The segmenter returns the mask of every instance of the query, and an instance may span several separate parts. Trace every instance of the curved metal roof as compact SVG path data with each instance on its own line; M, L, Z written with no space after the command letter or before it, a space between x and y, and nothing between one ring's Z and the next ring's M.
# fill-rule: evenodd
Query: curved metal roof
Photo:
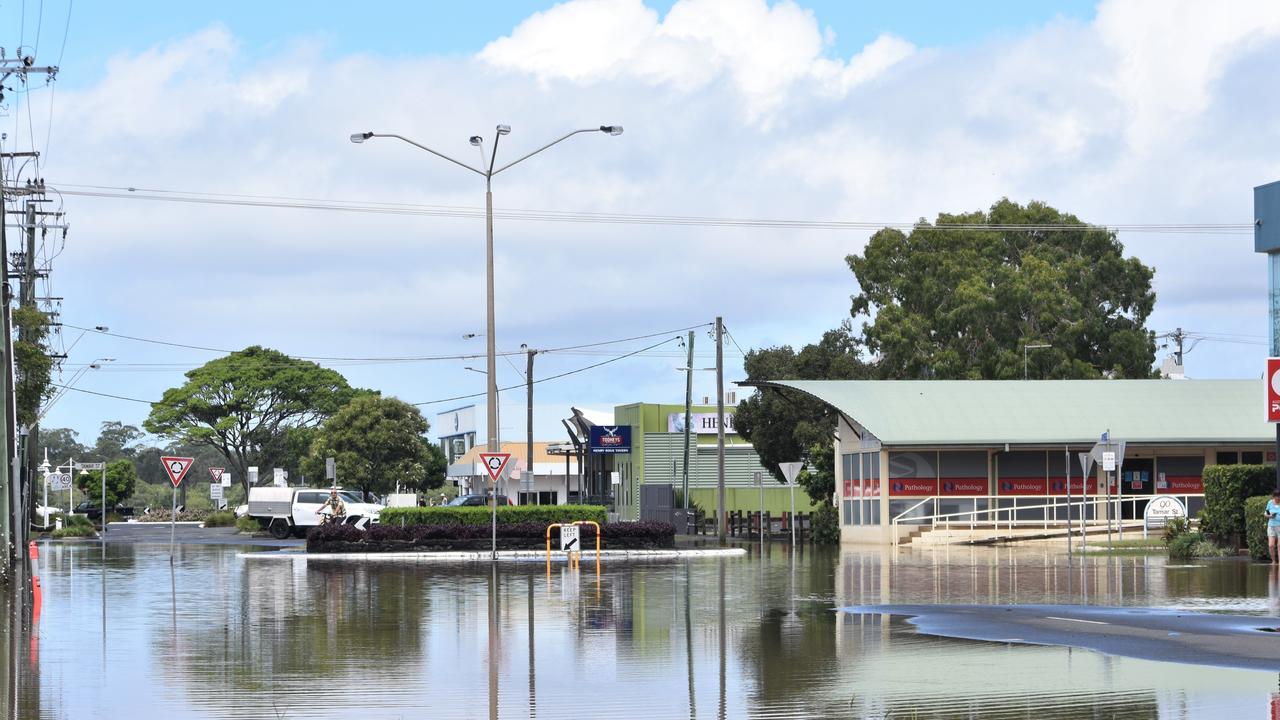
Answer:
M825 402L887 445L935 445L1048 444L1096 441L1102 432L1109 430L1112 438L1132 443L1249 444L1275 441L1275 429L1264 420L1265 388L1260 380L1103 380L993 381L938 380L926 381L820 381L790 380L740 384L793 389Z

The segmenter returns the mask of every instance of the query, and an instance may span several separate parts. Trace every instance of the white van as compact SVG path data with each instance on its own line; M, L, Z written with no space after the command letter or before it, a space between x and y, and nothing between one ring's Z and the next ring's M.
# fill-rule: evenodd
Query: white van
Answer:
M253 517L276 538L283 539L291 535L302 536L308 529L319 525L323 518L317 512L327 500L332 490L328 489L263 486L249 488L247 516ZM363 529L370 523L377 523L383 505L364 502L358 492L339 488L338 491L345 505L347 514L344 522Z

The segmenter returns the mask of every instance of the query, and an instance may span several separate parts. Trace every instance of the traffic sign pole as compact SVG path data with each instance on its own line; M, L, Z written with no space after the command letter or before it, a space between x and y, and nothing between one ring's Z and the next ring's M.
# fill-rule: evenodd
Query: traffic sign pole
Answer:
M499 479L510 464L511 453L480 453L480 458L491 480L492 493L491 510L491 561L496 562L496 513L498 501L497 488Z
M163 468L171 481L173 488L171 511L171 527L170 560L173 565L173 551L176 533L176 501L178 488L194 461L194 458L184 457L164 456L160 458Z

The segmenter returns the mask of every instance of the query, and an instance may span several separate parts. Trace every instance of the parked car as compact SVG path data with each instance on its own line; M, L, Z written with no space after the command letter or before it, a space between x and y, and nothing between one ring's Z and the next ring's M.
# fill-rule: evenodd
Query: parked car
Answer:
M448 502L446 506L489 506L489 501L490 495L461 495ZM497 500L499 505L512 505L514 504L506 495L498 495Z
M100 505L90 501L86 501L79 504L74 508L73 513L87 516L91 520L97 521L101 519L101 512ZM132 517L134 514L134 507L117 504L109 508L109 512L124 517Z
M319 526L323 518L317 513L331 494L329 489L263 486L249 488L247 515L258 520L262 527L269 530L274 538L283 539L290 535L301 536L311 527ZM342 522L363 528L372 523L377 523L383 505L364 502L358 492L339 489L347 514Z

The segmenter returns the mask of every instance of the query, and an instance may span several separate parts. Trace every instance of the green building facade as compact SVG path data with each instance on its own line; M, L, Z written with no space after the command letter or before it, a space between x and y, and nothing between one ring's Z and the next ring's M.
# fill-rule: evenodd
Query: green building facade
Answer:
M613 456L613 470L618 473L619 486L614 494L620 519L633 520L640 518L640 487L646 483L671 484L679 492L682 485L684 456L683 405L637 403L614 407L614 423L631 427L631 452ZM726 506L728 510L759 511L762 496L755 480L755 472L763 473L765 510L776 515L791 508L789 490L766 471L752 445L733 431L732 417L736 408L726 405L725 462ZM694 405L691 410L693 431L689 435L689 471L690 501L708 514L716 510L717 460L716 408L712 405ZM805 491L797 486L795 490L796 512L810 512L813 508Z

